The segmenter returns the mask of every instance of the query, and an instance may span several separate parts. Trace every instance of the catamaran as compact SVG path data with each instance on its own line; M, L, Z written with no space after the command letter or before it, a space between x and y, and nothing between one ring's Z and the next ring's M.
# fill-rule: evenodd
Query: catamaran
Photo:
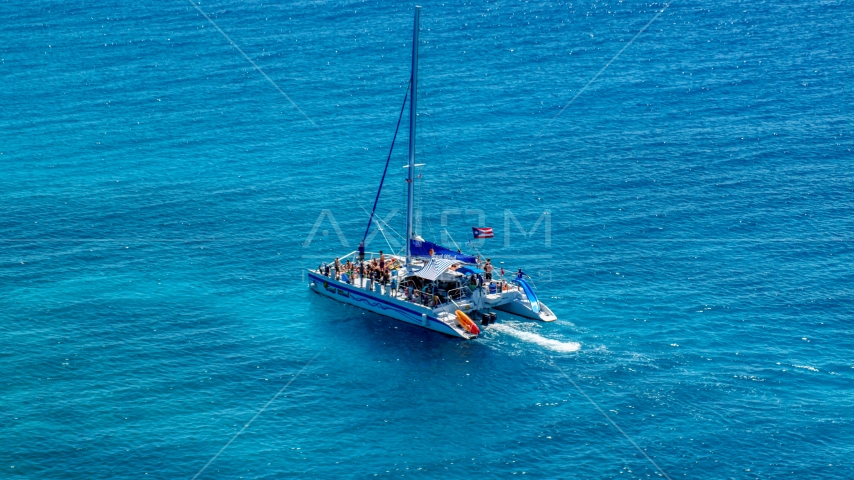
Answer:
M364 251L364 241L372 224L391 156L390 151L365 234L358 250L308 271L309 288L318 294L382 315L452 336L467 339L477 338L482 329L497 318L493 309L519 316L549 322L557 319L553 312L539 300L531 283L521 272L509 281L503 275L493 277L491 264L483 264L480 258L424 240L413 232L413 211L416 175L415 157L420 7L415 7L410 85L404 99L392 144L392 151L408 97L409 105L409 137L407 175L407 204L405 252L390 254Z

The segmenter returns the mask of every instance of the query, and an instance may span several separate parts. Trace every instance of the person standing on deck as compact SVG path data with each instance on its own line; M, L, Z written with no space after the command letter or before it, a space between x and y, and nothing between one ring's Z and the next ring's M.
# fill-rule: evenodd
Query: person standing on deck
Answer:
M363 241L359 243L358 250L359 260L360 262L364 261L365 253L364 241Z
M335 277L337 279L339 279L342 272L341 264L339 259L337 256L334 261Z
M486 264L484 266L485 277L486 281L491 281L492 279L493 266L491 263L491 259L487 258Z
M385 268L385 260L384 255L382 250L380 250L379 253L379 266L380 270L384 270Z
M522 270L520 267L516 275L516 279L518 280L522 280L525 274Z

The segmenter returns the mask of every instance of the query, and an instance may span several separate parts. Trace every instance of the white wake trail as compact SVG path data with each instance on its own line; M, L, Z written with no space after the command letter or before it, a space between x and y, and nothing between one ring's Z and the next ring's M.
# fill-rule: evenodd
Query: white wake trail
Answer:
M520 340L536 344L550 350L561 352L573 352L578 351L581 347L580 343L576 342L564 342L557 340L547 338L535 333L516 329L510 326L496 323L489 328L514 337Z

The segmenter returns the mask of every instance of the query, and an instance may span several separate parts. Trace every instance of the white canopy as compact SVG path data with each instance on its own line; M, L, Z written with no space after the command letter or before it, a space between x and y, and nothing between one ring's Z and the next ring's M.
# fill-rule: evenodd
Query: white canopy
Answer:
M431 260L419 270L413 273L413 275L430 280L435 280L446 270L452 265L459 262L455 259L431 258Z

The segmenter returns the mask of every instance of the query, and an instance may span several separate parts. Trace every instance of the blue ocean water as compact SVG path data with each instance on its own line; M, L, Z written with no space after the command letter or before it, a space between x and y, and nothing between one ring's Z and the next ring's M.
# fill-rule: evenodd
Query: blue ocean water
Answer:
M852 4L844 2L528 2L422 3L419 158L425 162L419 195L420 234L441 241L444 227L460 243L474 224L496 228L480 250L509 269L525 267L559 322L509 321L466 343L341 305L308 292L304 270L355 248L365 227L409 75L413 4L381 2L195 2L304 111L304 116L189 3L5 1L0 29L0 385L0 476L7 478L188 478L197 478L366 477L466 478L526 475L542 478L852 478L854 439L852 261L854 218L852 165ZM405 140L398 145L377 213L399 232L403 227ZM382 235L375 235L370 249L385 248Z

